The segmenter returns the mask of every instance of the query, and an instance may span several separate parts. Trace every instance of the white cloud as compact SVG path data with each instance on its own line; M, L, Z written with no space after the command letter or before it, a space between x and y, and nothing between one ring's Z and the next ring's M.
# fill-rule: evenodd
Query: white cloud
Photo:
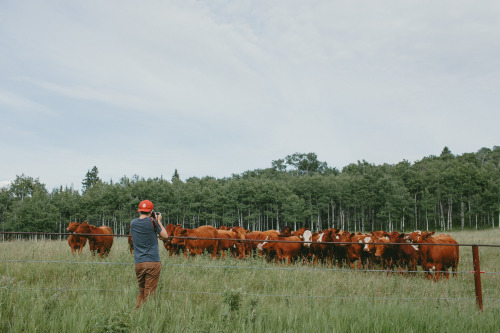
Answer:
M3 2L0 6L0 47L8 52L0 53L0 106L16 112L0 112L2 123L0 153L17 151L32 159L21 158L9 167L9 175L24 172L43 181L44 175L65 185L71 179L79 185L86 171L94 165L115 180L123 175L170 176L176 167L183 176L214 175L220 177L250 169L268 167L272 160L297 152L317 152L320 159L338 168L361 159L376 163L419 159L426 155L439 153L446 144L457 154L495 145L499 98L496 89L500 82L499 8L496 2L488 1L479 5L467 2L396 2L392 1L353 3L333 1L294 2L284 1L219 1L203 2L187 0L162 3L122 1L42 2ZM158 162L143 165L135 160L143 142L148 142L150 150L159 156ZM4 174L5 166L0 166L0 175Z

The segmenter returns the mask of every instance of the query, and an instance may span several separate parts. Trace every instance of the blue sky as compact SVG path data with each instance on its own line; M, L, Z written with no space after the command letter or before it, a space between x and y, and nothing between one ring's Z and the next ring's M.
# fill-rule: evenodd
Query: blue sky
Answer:
M22 174L39 179L50 190L61 185L79 189L86 172L96 165L101 179L117 181L123 176L160 177L170 178L176 168L182 178L211 176L220 178L250 170L270 167L272 161L297 152L315 152L320 160L337 169L363 159L373 164L396 163L405 159L412 162L429 155L438 155L445 145L456 155L499 144L500 102L500 4L496 1L471 2L467 1L165 1L20 1L2 0L0 9L0 185L9 183Z

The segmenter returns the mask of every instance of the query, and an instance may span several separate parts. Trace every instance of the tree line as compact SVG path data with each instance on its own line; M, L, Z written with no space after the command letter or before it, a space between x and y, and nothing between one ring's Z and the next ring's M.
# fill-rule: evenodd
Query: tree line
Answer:
M297 229L303 226L315 231L333 227L351 231L394 230L434 230L441 231L500 227L500 147L495 145L493 149L483 148L474 153L455 155L445 146L440 156L427 156L412 164L405 160L396 164L375 165L363 160L347 165L340 171L320 161L315 153L298 153L273 161L270 168L253 170L219 179L211 177L192 178L182 181L177 170L170 180L160 178L123 177L117 182L99 179L98 169L95 165L84 177L81 191L61 186L50 191L36 178L20 174L9 186L0 189L0 223L3 231L46 232L63 232L70 221L86 221L95 225L108 225L117 233L124 234L130 221L137 216L137 207L140 200L148 199L154 202L156 210L162 213L166 222L193 228L206 224L216 226L241 226L253 230L281 229L287 224Z

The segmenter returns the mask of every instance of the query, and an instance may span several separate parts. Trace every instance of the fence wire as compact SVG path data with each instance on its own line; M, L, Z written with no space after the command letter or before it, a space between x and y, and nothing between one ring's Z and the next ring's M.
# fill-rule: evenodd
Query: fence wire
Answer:
M336 296L314 295L279 294L266 294L244 293L240 294L244 296L263 297L274 297L297 298L324 299L331 299L356 300L360 299L365 300L409 300L416 301L414 300L436 301L475 301L477 298L468 298L458 297L454 298L432 297L424 297L420 298L414 297L384 297L362 296ZM83 291L88 292L114 292L121 293L132 292L136 293L136 291L115 289L95 289L73 288L53 288L41 287L37 288L17 287L13 288L9 287L10 289L23 290L43 290L59 292L60 291L68 292L72 291L77 292ZM159 290L158 288L157 293L179 293L186 294L209 295L224 295L224 292L187 291L183 290ZM485 301L500 301L500 299L492 298L484 298Z
M327 268L288 267L269 267L247 266L210 265L177 264L169 263L162 263L163 266L193 267L200 268L222 268L241 269L264 270L277 270L300 271L321 271L344 272L348 272L352 273L357 272L367 272L388 273L392 273L396 274L401 273L427 273L427 271L409 271L407 270L403 271L393 270L371 269L367 269ZM109 265L124 265L131 266L135 263L105 262L63 261L47 261L6 259L4 260L0 260L0 262L14 262L37 263L50 263L73 264L86 264ZM474 274L476 271L457 271L456 274ZM480 274L500 275L500 272L491 272L481 271ZM432 271L436 273L447 273L454 274L453 272L447 271Z

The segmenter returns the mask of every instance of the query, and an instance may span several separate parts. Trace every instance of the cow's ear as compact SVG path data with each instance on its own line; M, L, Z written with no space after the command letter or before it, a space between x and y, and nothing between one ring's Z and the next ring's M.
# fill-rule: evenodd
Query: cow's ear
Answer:
M429 233L431 232L426 232L422 237L422 239L426 239L433 235L434 233L435 232Z
M187 234L187 229L182 229L181 231L181 235L183 235Z
M436 234L435 233L435 231L433 231L429 234L432 235Z
M335 229L335 232L338 233L340 232L340 229Z
M373 230L372 232L371 230L369 234L373 236L374 236Z
M350 236L350 237L354 237L355 235L355 233L351 233Z

